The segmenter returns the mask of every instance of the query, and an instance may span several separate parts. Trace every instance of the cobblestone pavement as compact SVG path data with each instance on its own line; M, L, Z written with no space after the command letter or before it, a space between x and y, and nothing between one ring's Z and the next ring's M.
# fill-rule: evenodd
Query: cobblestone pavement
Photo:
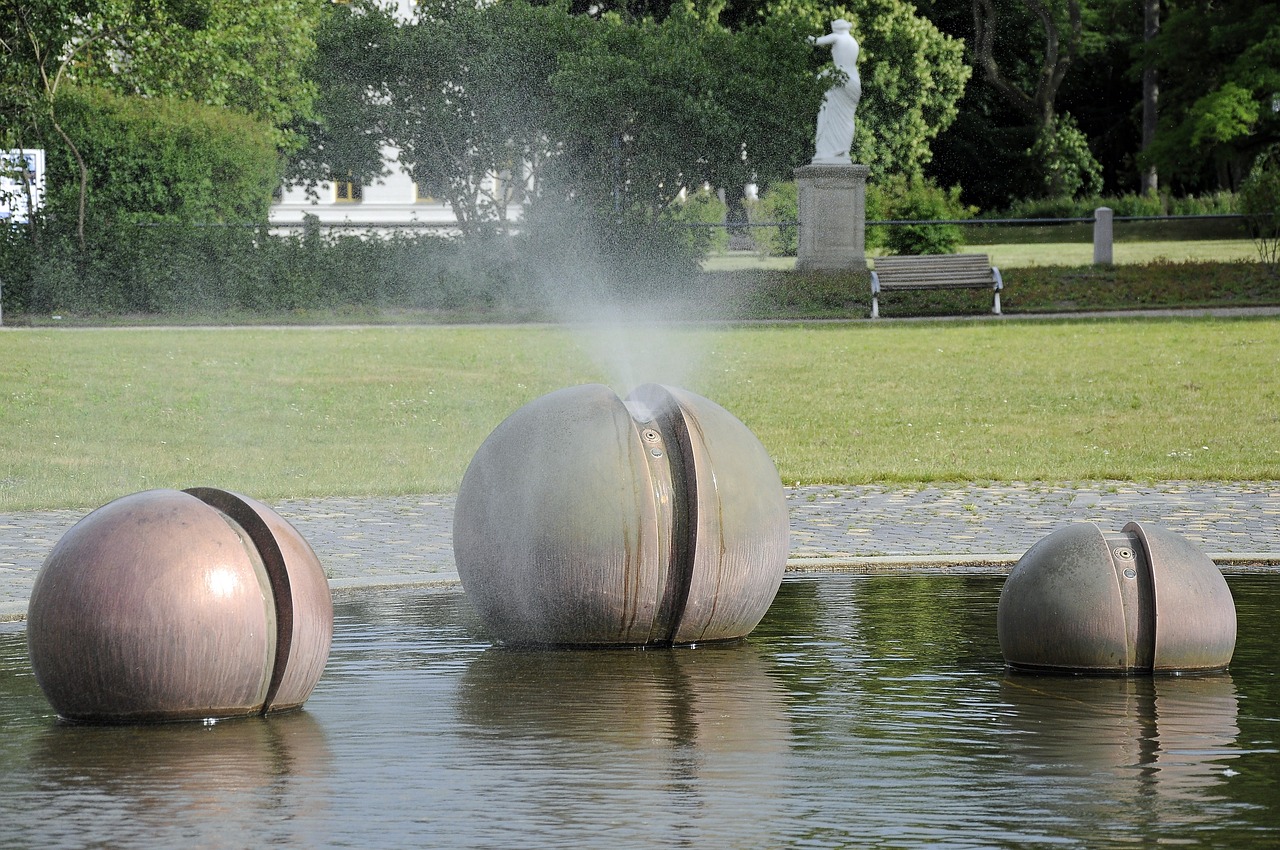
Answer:
M1280 567L1280 482L1223 483L1169 482L1149 486L1120 482L1094 482L1073 486L1022 484L992 486L946 485L906 489L874 486L811 486L786 489L791 519L791 570L865 570L899 568L1007 568L1031 545L1066 522L1093 521L1105 530L1118 530L1128 521L1150 522L1187 537L1225 568ZM454 496L409 496L385 498L331 498L279 502L273 505L314 547L336 592L369 586L457 581L450 540ZM61 510L18 513L0 517L0 620L22 618L34 579L45 557L58 540L86 512Z

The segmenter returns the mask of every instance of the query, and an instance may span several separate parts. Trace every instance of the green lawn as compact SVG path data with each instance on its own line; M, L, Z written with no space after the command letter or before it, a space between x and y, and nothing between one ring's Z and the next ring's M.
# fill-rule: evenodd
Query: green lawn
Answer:
M0 512L41 507L89 507L150 487L220 486L261 498L441 492L455 489L473 451L497 423L524 402L563 386L599 380L621 390L652 380L685 386L722 404L752 428L776 461L785 483L1029 480L1280 480L1280 318L1241 320L1089 320L749 326L579 327L513 326L179 330L5 330L0 337Z
M1120 241L1114 242L1113 259L1116 264L1140 264L1160 260L1179 262L1192 261L1257 261L1259 255L1254 241L1239 239L1217 239L1213 240ZM1032 244L1005 243L964 246L959 251L987 254L994 265L1003 269L1042 266L1085 266L1093 263L1093 245L1088 242L1048 242ZM707 271L730 271L761 268L776 270L794 269L795 257L761 257L751 252L729 252L710 256L703 265Z

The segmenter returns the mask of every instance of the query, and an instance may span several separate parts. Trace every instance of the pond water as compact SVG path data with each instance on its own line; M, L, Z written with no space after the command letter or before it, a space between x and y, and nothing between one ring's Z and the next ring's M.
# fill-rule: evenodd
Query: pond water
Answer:
M1238 610L1240 638L1230 673L1199 677L1111 678L1017 676L1004 671L994 628L1000 576L788 577L768 617L748 640L736 644L661 651L516 651L490 646L460 591L403 590L338 601L334 647L326 674L303 711L271 718L153 727L76 727L57 724L29 672L22 624L0 624L0 847L306 847L1071 847L1190 846L1271 847L1280 845L1280 678L1274 635L1280 578L1251 575L1229 577Z

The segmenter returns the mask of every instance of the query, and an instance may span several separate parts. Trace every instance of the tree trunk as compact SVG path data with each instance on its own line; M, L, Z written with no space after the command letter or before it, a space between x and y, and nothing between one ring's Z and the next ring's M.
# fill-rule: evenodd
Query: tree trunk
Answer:
M1154 56L1148 51L1144 63L1142 83L1142 152L1147 153L1155 140L1158 121L1159 78ZM1144 44L1149 48L1152 41L1158 36L1160 28L1160 0L1144 0ZM1158 176L1155 164L1148 164L1143 168L1140 178L1140 194L1155 194L1158 189Z
M79 201L77 223L77 241L82 257L86 250L85 228L86 216L87 185L89 175L87 166L78 148L54 117L52 106L50 106L50 119L55 130L62 138L75 157L80 172Z
M1028 94L1006 77L1000 69L995 53L996 10L994 0L972 0L972 11L975 27L974 64L982 69L985 79L1006 97L1012 105L1040 127L1052 127L1056 117L1055 105L1056 95L1068 68L1078 51L1081 36L1082 20L1079 0L1067 0L1068 29L1065 35L1061 32L1052 10L1040 0L1021 0L1042 24L1045 36L1045 48L1035 91Z

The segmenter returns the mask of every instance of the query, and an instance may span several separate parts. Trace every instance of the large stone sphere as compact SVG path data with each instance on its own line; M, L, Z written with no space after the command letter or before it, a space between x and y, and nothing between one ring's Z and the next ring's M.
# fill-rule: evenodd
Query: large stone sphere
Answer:
M524 406L499 425L478 450L462 481L455 512L453 549L464 590L497 640L513 644L603 645L668 645L732 639L747 635L765 614L781 582L789 549L787 508L778 473L762 445L742 422L713 402L681 389L651 384L636 389L625 401L603 385L577 386L548 394Z
M1217 565L1185 538L1156 526L1131 522L1120 533L1104 532L1092 523L1074 523L1050 534L1030 548L1013 568L1002 590L998 610L998 638L1006 662L1014 669L1129 674L1215 671L1228 667L1236 640L1236 612L1230 591Z
M67 531L48 556L33 587L28 610L28 644L34 675L59 717L79 722L133 722L218 718L274 712L301 706L319 680L328 656L333 630L333 608L326 577L312 549L291 525L265 505L243 496L209 487L184 491L154 490L126 496L97 509Z

